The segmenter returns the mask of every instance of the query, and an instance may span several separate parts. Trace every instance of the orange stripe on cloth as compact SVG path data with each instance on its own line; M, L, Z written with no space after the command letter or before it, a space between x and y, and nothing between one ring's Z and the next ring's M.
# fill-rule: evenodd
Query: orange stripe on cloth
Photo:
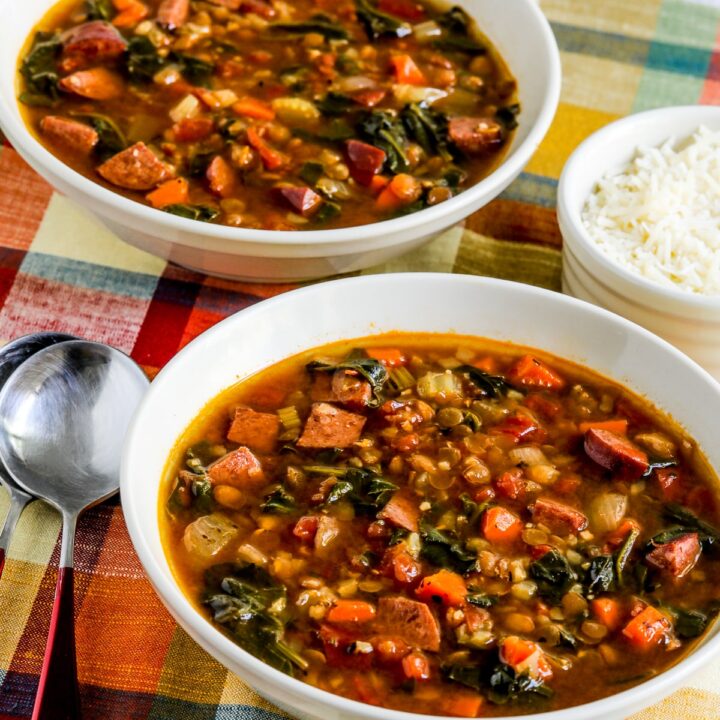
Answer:
M25 250L29 248L38 229L52 194L52 188L24 162L15 150L5 146L0 153L0 184L3 202L0 206L0 245L10 248Z
M145 577L128 535L120 508L114 508L95 570L77 618L78 672L81 683L134 692L154 693L157 689L166 655L175 630L175 623L165 609Z
M498 199L486 206L466 220L466 229L498 239L525 242L539 243L556 247L561 246L562 241L554 209L522 203L517 201Z

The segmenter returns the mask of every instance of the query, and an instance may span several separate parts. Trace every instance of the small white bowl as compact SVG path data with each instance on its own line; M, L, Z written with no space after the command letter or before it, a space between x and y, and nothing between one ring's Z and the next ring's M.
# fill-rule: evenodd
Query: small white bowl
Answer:
M135 548L153 586L172 615L198 644L268 699L302 720L438 720L437 716L392 711L339 697L287 676L244 651L210 623L194 608L176 583L163 549L158 521L160 482L177 439L211 399L234 383L296 353L334 341L394 331L454 333L486 337L539 348L585 365L635 390L675 418L700 445L712 467L720 470L720 450L716 429L720 408L720 387L707 373L672 346L631 322L588 304L563 295L522 284L464 275L411 273L366 276L312 285L260 303L221 322L185 347L157 376L139 410L128 435L121 468L121 496L126 522ZM599 701L559 711L521 716L523 720L619 720L663 698L720 653L720 625L716 623L705 641L674 667L641 685Z
M563 265L562 280L564 292L606 308L640 324L664 338L685 352L720 380L720 297L695 295L678 289L663 287L623 267L607 256L590 238L582 222L581 214L586 201L598 180L607 173L618 171L632 159L639 145L659 146L672 136L679 140L690 137L701 124L713 130L720 130L720 106L683 106L657 109L630 116L612 123L590 136L573 153L565 166L558 185L557 202L558 219L563 239Z
M516 79L522 109L512 142L501 164L487 177L447 202L401 218L345 229L302 231L271 231L229 227L181 218L132 201L78 174L45 149L24 124L16 100L18 82L17 63L21 49L33 27L58 0L0 0L0 13L13 20L0 24L0 126L22 157L55 188L97 216L124 241L179 264L204 273L253 281L295 281L345 273L378 264L424 243L459 222L500 194L522 171L549 128L559 100L561 74L559 52L552 31L535 0L458 0L457 4L466 9L501 54Z

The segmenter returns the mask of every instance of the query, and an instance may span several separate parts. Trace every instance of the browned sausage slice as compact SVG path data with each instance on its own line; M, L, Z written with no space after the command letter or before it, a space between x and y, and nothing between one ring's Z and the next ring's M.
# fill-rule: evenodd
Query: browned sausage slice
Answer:
M88 156L99 140L98 134L93 128L86 124L64 117L47 115L40 122L41 132L54 144Z
M311 397L313 401L339 402L354 409L360 409L367 406L372 396L372 391L369 383L352 371L342 369L332 373L318 372L314 373L311 389Z
M169 170L144 143L138 142L115 155L97 168L100 175L109 182L117 186L133 190L147 190L152 188L170 175Z
M418 532L418 522L420 515L420 511L417 503L411 495L401 490L395 493L378 515L378 517L389 522L398 527L403 528L411 532Z
M448 133L451 140L459 149L470 155L482 154L494 148L503 141L503 132L501 124L490 118L457 117L450 119L448 126Z
M415 648L437 652L440 648L441 637L439 624L429 607L423 603L399 596L397 597L382 597L379 601L377 617L377 626L380 631L389 633L400 638Z
M157 22L171 29L179 28L186 22L189 12L189 0L163 0L158 7L157 16Z
M588 519L583 513L568 505L546 498L538 498L533 508L533 521L537 523L542 523L557 532L570 533L568 532L577 533L588 527Z
M112 61L116 59L125 52L128 43L115 27L105 21L97 20L79 25L66 31L61 37L63 48L61 60L61 67L67 72L101 63Z
M611 471L620 473L630 478L642 476L649 469L649 463L647 454L628 439L607 430L593 428L586 431L584 445L585 451L590 458L603 467Z
M62 90L93 100L108 100L121 96L124 89L124 82L119 75L103 67L98 67L90 69L77 71L61 79L58 84Z
M311 413L306 423L303 433L297 443L298 447L313 448L330 448L334 447L343 448L348 447L358 440L366 420L363 416L345 411L327 403L320 403L312 404Z
M269 453L273 451L277 440L280 428L280 418L274 413L266 413L258 412L249 408L237 408L231 425L227 434L228 440L246 446L259 453Z
M279 189L280 194L292 207L292 208L305 217L312 215L317 211L322 203L322 198L310 188L298 186L287 186Z
M697 533L688 533L668 542L658 546L646 556L646 562L655 568L666 571L675 577L680 578L690 572L697 562L701 553L699 538Z
M265 476L260 462L247 447L240 447L219 459L208 468L208 474L213 485L230 485L242 489L256 489L265 485Z

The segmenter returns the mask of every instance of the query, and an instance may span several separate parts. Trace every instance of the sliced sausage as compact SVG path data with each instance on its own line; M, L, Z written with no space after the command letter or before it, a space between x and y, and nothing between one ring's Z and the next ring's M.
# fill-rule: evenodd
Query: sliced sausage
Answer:
M649 469L649 463L647 454L628 439L607 430L591 428L585 434L584 449L590 458L603 467L613 472L618 472L630 478L642 476Z
M384 164L386 157L386 153L381 149L369 144L356 140L348 140L346 144L346 149L349 167L352 177L359 183L366 186L370 185L374 176L380 172Z
M583 513L568 505L552 500L545 498L538 498L533 509L533 521L537 523L542 523L557 532L568 533L577 533L587 528L588 524L588 519Z
M242 489L256 489L265 485L265 475L261 464L255 455L246 447L241 447L223 456L208 468L208 475L213 485L229 485Z
M89 69L77 71L61 79L58 84L61 89L70 93L93 100L108 100L122 96L124 89L124 82L118 74L103 67L97 67Z
M230 197L234 192L236 184L236 177L234 169L230 166L224 158L218 155L214 157L207 167L206 175L211 191L216 195L222 198Z
M41 130L48 140L54 144L88 156L97 143L99 138L98 133L87 124L63 117L49 115L42 118L40 125Z
M302 434L297 443L298 447L311 448L330 448L334 447L343 448L348 447L358 440L366 420L363 416L342 410L327 403L314 403Z
M322 198L316 193L308 187L296 186L286 186L279 189L279 193L288 203L292 208L304 217L314 214L319 208L322 203Z
M489 118L458 117L450 119L448 126L449 139L462 151L470 155L479 155L493 149L503 141L503 131L501 123Z
M163 0L158 7L157 16L157 22L162 25L172 30L180 27L186 22L189 12L189 0Z
M395 493L378 515L378 517L389 522L398 527L403 528L411 532L417 532L420 513L419 506L413 497L409 494L401 490Z
M170 171L143 142L138 142L113 156L97 168L100 175L109 182L120 187L133 190L149 190L170 176Z
M372 391L369 383L353 372L346 370L338 370L333 373L318 372L314 373L311 389L311 397L313 401L339 402L352 408L358 409L367 406L372 396Z
M67 72L101 63L113 61L119 58L126 50L127 42L117 29L107 22L100 20L95 20L77 26L66 31L60 38L63 46L60 64L62 69Z
M653 567L666 571L675 577L680 578L690 572L699 559L701 552L701 547L697 533L688 533L668 542L658 546L646 556L646 562Z
M266 413L258 412L249 408L237 408L231 425L227 434L227 440L246 446L259 453L269 453L274 450L280 430L280 418L274 413Z
M414 648L436 652L440 649L441 634L438 621L426 604L403 597L382 597L379 601L377 619L377 627L382 632L386 632L398 637Z

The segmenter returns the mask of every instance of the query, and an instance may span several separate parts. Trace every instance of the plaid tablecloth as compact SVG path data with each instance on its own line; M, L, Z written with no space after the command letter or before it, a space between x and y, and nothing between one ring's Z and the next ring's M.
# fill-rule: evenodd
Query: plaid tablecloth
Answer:
M554 211L556 182L566 157L585 136L621 115L667 104L720 103L720 1L711 0L545 0L540 3L551 21L562 52L564 79L561 104L550 133L523 174L500 198L468 220L464 229L453 230L408 256L370 271L425 270L472 273L520 280L559 290L559 235ZM180 269L123 244L95 220L56 193L21 161L12 147L0 149L0 342L37 330L58 330L113 344L140 362L151 377L186 343L219 320L262 299L287 290L289 286L243 284L209 278ZM79 671L85 717L91 720L273 720L283 716L201 650L172 620L150 588L129 540L118 503L110 501L82 518L76 548L76 614ZM0 719L30 717L48 629L58 556L59 516L45 505L34 502L22 517L0 585ZM632 720L720 719L720 660L690 680L690 685ZM0 518L7 509L7 496L0 490Z

